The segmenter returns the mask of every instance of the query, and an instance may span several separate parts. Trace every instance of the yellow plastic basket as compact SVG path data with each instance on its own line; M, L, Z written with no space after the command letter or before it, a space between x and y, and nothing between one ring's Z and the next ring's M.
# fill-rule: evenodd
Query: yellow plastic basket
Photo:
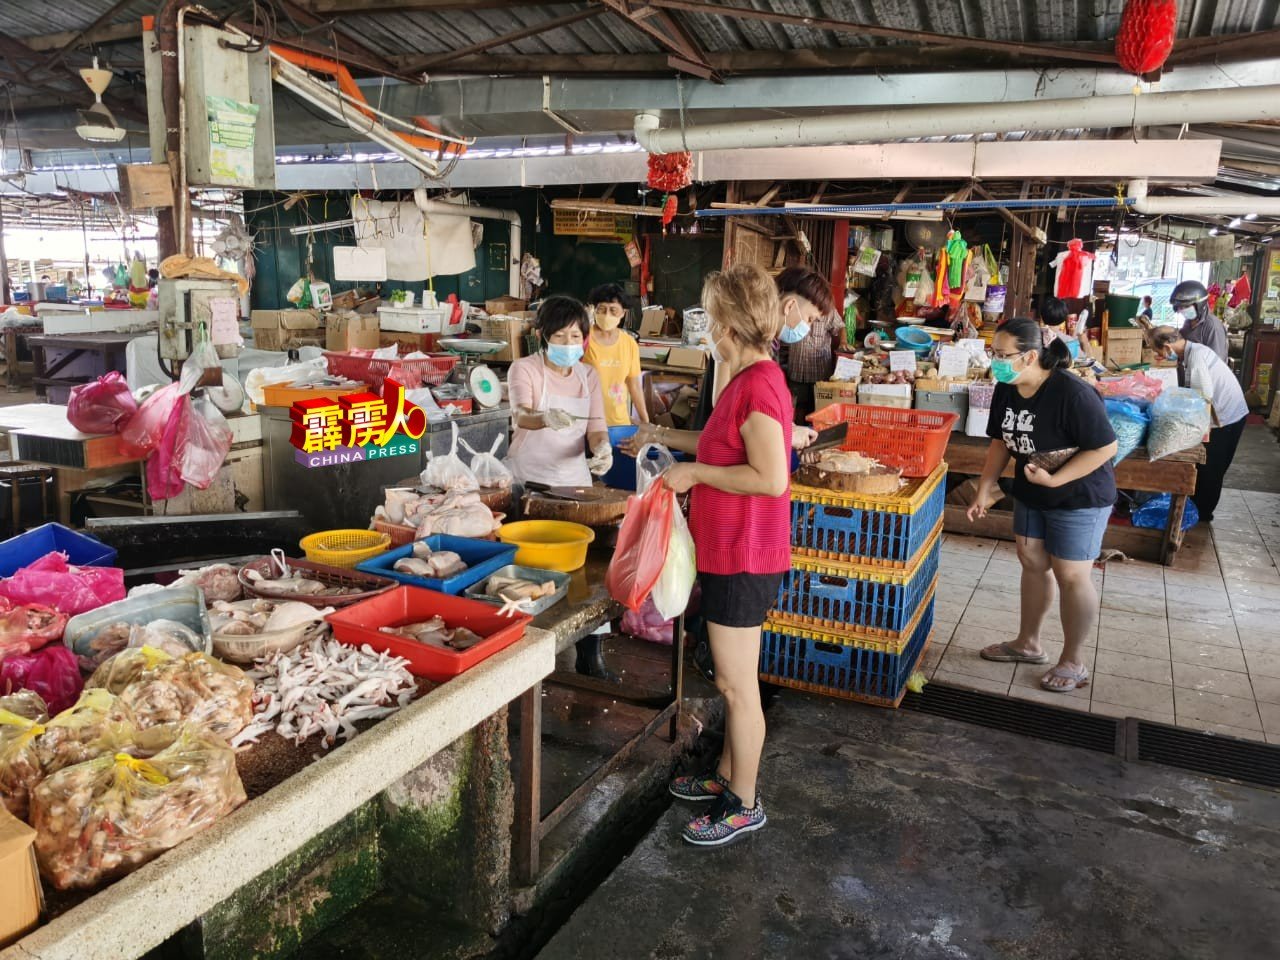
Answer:
M391 539L388 534L376 531L356 529L339 529L315 533L302 538L299 544L309 561L345 568L353 568L359 563L387 551L391 545Z

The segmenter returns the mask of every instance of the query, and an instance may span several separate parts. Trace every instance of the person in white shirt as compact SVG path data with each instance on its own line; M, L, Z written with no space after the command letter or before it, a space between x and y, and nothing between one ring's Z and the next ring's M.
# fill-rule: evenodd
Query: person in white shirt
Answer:
M1218 426L1211 429L1204 464L1198 465L1196 488L1192 497L1202 521L1211 522L1221 496L1223 481L1233 459L1247 419L1248 407L1242 388L1232 371L1211 347L1204 344L1189 342L1176 328L1164 327L1157 330L1152 337L1155 353L1178 360L1182 382L1203 395L1211 403Z

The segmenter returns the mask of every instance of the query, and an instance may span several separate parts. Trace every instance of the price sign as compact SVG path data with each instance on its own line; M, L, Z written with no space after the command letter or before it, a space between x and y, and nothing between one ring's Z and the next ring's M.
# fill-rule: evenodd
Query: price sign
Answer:
M938 372L941 377L963 378L967 375L970 357L969 351L963 347L947 345L940 348L938 359Z
M896 350L889 353L890 370L894 372L904 372L902 371L914 372L917 367L917 356L915 351L907 350Z
M860 379L863 364L861 360L842 356L838 358L833 377L837 381L850 381Z

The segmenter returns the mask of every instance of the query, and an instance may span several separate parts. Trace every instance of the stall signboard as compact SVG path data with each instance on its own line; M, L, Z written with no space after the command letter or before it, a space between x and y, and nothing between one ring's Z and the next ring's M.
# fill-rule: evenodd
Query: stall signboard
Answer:
M406 400L403 386L392 379L384 380L382 396L368 391L333 397L316 398L295 402L290 409L291 443L295 448L295 459L300 465L311 468L386 459L397 456L417 456L420 450L420 441L427 429L428 421L425 411Z

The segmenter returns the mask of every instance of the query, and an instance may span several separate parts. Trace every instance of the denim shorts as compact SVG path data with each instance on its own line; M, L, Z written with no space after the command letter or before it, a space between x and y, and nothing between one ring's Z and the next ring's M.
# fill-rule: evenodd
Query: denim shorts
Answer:
M1100 553L1102 542L1112 511L1112 507L1041 510L1025 506L1021 501L1015 501L1014 530L1018 536L1044 541L1046 552L1052 557L1066 561L1094 561Z

